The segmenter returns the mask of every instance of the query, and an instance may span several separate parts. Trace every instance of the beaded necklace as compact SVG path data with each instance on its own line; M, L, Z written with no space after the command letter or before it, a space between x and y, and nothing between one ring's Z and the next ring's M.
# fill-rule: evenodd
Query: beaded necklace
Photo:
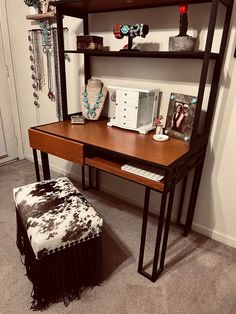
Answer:
M85 85L85 88L83 93L82 94L83 98L82 100L84 103L84 107L87 108L88 112L87 111L87 116L88 120L90 118L94 119L96 116L96 110L98 109L101 102L101 99L104 95L102 91L103 89L103 84L102 82L100 90L97 95L96 100L94 104L91 109L91 105L89 103L88 98L87 85Z

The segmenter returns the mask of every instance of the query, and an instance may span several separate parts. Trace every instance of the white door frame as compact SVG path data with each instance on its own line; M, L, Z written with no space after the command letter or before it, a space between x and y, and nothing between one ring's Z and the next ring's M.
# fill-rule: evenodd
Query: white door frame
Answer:
M13 115L13 122L15 134L17 141L17 146L18 156L19 160L24 158L23 151L23 147L21 130L20 123L19 112L17 98L17 94L16 90L14 72L12 56L10 38L8 23L8 15L6 3L6 0L1 0L0 3L0 15L2 30L3 44L5 52L5 56L8 70L8 81L10 97L10 103Z

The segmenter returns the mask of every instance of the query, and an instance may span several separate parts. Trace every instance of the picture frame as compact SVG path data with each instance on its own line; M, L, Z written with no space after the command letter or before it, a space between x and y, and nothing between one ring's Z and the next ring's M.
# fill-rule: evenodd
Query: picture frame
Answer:
M179 139L186 142L190 141L193 128L193 124L195 115L197 100L195 96L186 95L178 93L171 93L169 103L165 128L165 134L173 138Z

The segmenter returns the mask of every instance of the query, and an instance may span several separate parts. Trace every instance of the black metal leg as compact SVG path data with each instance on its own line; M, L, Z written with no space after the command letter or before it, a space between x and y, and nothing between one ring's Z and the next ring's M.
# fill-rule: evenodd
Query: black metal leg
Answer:
M182 187L180 200L178 212L178 215L176 223L179 224L181 223L181 219L183 207L184 200L186 189L188 176L184 176L186 177L184 178Z
M93 187L92 186L92 167L89 166L89 188Z
M165 258L168 239L173 204L175 189L173 188L169 196L168 207L166 221L165 220L166 205L168 193L167 191L163 191L162 198L160 212L159 220L157 229L157 233L155 247L154 258L153 263L152 274L147 273L143 268L143 262L145 247L146 235L148 216L149 201L150 193L150 189L146 188L145 194L145 198L143 216L143 220L141 238L139 259L138 272L145 276L147 278L155 282L162 271L163 271L164 267ZM161 243L162 241L161 257L160 262L160 266L158 267L159 258ZM163 242L162 239L163 229L164 231ZM165 227L163 226L165 221Z
M159 258L159 254L160 248L164 222L166 205L167 198L167 194L168 194L165 190L162 195L162 198L160 211L159 220L157 232L155 248L153 266L152 272L152 276L151 280L154 281L156 280L159 274L158 270L157 272L157 267Z
M147 187L145 189L145 196L143 213L142 228L141 237L140 248L139 257L138 272L142 272L141 271L143 267L143 261L145 248L146 234L148 217L149 203L150 193L150 189L151 188Z
M35 169L37 183L38 182L40 181L40 175L38 161L37 150L35 149L33 149L33 154Z
M99 169L96 169L96 190L99 190Z
M183 236L187 236L191 230L194 213L196 204L197 196L200 184L200 181L204 163L204 161L203 161L196 167L195 171L194 176L191 193L188 209L185 225Z
M160 267L159 267L161 271L164 269L164 265L166 252L167 245L169 232L171 217L171 216L173 205L174 196L175 192L175 188L170 192L169 199L167 214L165 225L164 235L163 239L162 248L161 254Z
M82 189L84 192L85 188L85 166L83 165L81 166L82 174Z
M41 158L42 162L43 174L44 180L49 180L50 178L50 171L49 167L48 154L44 152L41 151Z

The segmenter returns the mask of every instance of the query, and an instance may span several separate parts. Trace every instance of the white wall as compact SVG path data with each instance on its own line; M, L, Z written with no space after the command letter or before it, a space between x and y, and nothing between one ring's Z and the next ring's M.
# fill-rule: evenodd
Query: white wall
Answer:
M234 197L235 190L236 166L234 161L236 150L236 127L235 123L236 115L236 60L233 56L236 44L236 8L234 4L232 23L232 28L225 63L224 70L221 77L221 87L217 103L216 111L205 163L197 203L195 219L194 218L195 229L206 234L215 239L236 247L236 207Z
M236 128L234 124L236 114L234 105L235 99L236 73L233 53L235 46L235 32L236 14L234 10L232 22L232 27L217 105L216 111L198 198L193 228L218 240L236 247L235 209L233 196L233 181L236 176L236 166L233 162ZM192 95L197 95L201 65L201 61L195 60L182 60L154 59L150 60L140 59L97 58L93 60L92 67L94 77L101 78L105 84L115 84L151 88L159 87L162 91L161 113L166 114L170 92L177 92ZM50 102L45 95L46 90L41 97L41 107L37 112L33 105L32 88L27 36L27 30L38 25L25 19L27 8L22 1L8 0L7 5L12 49L16 79L19 106L24 142L24 153L27 158L31 158L31 151L28 144L27 128L38 123L44 123L56 120L55 104ZM113 26L118 23L132 23L141 22L149 24L151 30L146 39L138 39L137 41L158 43L161 50L168 50L168 36L177 35L179 20L177 7L171 7L136 11L96 14L90 19L91 33L104 36L104 45L112 46L112 50L119 49L126 43L127 39L119 40L115 39L112 33ZM101 180L102 189L110 192L137 205L142 206L143 187L103 173ZM200 43L198 48L203 49L205 42L209 5L205 4L203 10L202 5L190 6L189 15L189 35L198 34ZM80 56L74 55L70 64L66 63L69 69L68 82L70 89L70 95L69 100L71 111L78 109L78 98L81 81L80 76L83 72L83 66ZM79 167L55 158L51 158L52 165L55 169L76 175L80 175ZM77 34L81 32L81 24L67 19L65 26L69 25L69 48L75 45ZM222 15L219 15L213 46L213 51L218 51L221 32ZM151 193L151 209L155 212L160 200L158 193ZM207 86L204 102L207 103L209 92L209 86Z

